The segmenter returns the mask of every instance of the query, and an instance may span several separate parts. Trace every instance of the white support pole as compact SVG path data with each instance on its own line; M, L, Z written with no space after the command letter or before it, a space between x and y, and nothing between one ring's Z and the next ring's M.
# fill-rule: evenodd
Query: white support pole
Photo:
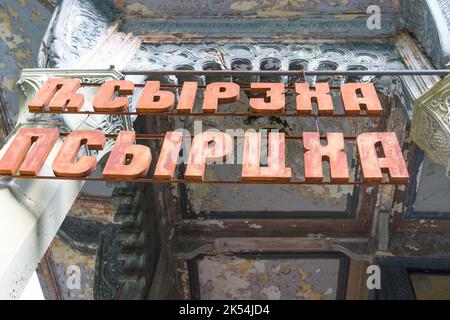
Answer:
M0 179L0 299L18 299L22 292L56 234L64 219L78 195L84 183L83 181L42 180L25 179ZM86 129L94 130L101 129L108 132L108 127L129 129L130 120L116 118L121 123L109 123L110 119L106 116L66 116L62 119L57 117L33 115L27 112L27 102L48 77L65 77L89 79L90 81L99 82L110 79L119 79L123 76L115 70L67 70L32 69L23 71L19 86L24 96L21 100L19 118L17 126L38 127L55 127L61 130ZM52 175L51 165L62 143L62 139L59 139L41 170L42 175ZM85 106L88 110L92 108L91 102L96 89L88 88L79 89L85 96ZM0 152L1 157L13 140L13 134Z

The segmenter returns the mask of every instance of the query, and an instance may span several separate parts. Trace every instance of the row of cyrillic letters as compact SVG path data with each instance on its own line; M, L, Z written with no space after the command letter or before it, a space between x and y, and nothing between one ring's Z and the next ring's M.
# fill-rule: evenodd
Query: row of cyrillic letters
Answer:
M49 78L28 105L30 111L37 112L47 108L52 111L59 112L67 110L73 112L81 111L84 101L84 95L76 92L80 87L80 81L76 79ZM364 109L366 114L376 116L382 114L382 108L373 83L345 83L340 88L341 96L344 110L346 115L360 115ZM122 112L127 110L129 101L128 96L134 94L135 86L133 82L126 80L110 80L101 85L93 101L93 109L98 112ZM297 113L301 115L314 115L313 102L317 103L317 114L322 115L334 115L334 107L328 83L318 83L311 89L307 83L295 83ZM264 93L265 97L253 97L248 100L251 112L255 113L276 114L284 112L286 103L285 94L285 85L281 83L250 83L250 90L254 93ZM171 112L175 105L175 95L172 91L160 90L160 81L147 81L144 87L136 106L136 112L143 114L150 113L154 114ZM240 86L232 82L215 82L207 85L204 94L202 106L202 113L213 113L217 112L219 105L239 101L240 97ZM176 112L182 114L188 114L193 112L198 86L198 82L184 82L179 95Z
M393 183L407 183L409 175L395 132L367 132L359 135L356 139L357 150L364 181L371 183L380 183L383 178L383 171L388 173L389 181ZM20 175L37 176L59 136L58 130L50 128L21 128L0 161L0 175L15 175L17 171ZM323 182L323 161L327 160L329 164L331 181L341 183L350 181L348 164L343 133L327 133L327 145L321 144L321 138L317 132L305 132L303 136L304 160L304 175L307 182ZM261 135L257 132L246 132L244 138L242 165L242 180L253 181L289 181L292 177L292 169L285 164L285 133L268 133L268 166L260 166ZM93 156L79 156L80 148L84 145L91 150L100 150L104 148L106 140L103 131L75 131L66 136L52 164L54 175L61 177L87 177L96 169L97 159ZM103 177L114 179L146 177L152 160L152 155L149 147L135 144L135 131L120 131L103 171ZM227 133L207 131L197 134L193 137L184 175L187 180L203 180L206 166L208 160L223 159L231 155L233 148L233 138ZM171 180L175 174L183 139L191 139L176 131L166 132L153 177L157 180ZM377 152L377 148L382 148L382 157Z

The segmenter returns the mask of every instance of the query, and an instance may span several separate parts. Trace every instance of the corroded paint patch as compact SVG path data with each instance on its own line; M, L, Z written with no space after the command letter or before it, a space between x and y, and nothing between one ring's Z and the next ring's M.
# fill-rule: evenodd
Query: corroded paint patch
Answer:
M50 246L51 258L55 268L55 274L58 280L60 293L64 299L72 300L85 299L94 299L93 287L95 272L96 255L81 254L73 249L68 245L63 242L57 237L55 237ZM67 285L70 281L69 277L71 276L70 271L74 266L80 269L80 276L79 287L74 284L73 287L71 284Z
M337 290L337 280L339 268L339 259L312 259L308 258L288 259L279 258L275 259L249 259L237 257L220 256L205 256L198 263L201 299L285 299L302 300L335 299Z

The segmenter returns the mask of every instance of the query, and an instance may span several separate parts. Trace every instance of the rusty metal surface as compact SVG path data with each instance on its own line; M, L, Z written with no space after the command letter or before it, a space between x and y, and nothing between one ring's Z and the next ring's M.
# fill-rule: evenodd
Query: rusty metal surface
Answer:
M135 140L135 131L121 131L117 138L113 149L104 168L103 175L106 178L121 179L131 179L143 177L147 174L152 158L150 150L147 146L139 145L134 144Z
M356 114L360 113L362 104L369 115L380 116L383 110L379 100L373 83L346 83L341 86L341 98L342 98L345 111L348 114Z
M185 176L188 181L193 181L204 180L205 170L207 161L222 160L231 153L233 146L233 141L230 135L220 132L201 132L203 133L196 134L193 140L189 155L189 157L185 172ZM212 142L213 146L209 146Z
M317 113L315 112L313 113L320 115L333 115L334 111L333 103L332 99L330 95L330 88L328 83L316 83L313 91L311 91L308 83L295 83L295 88L297 95L296 99L297 109L298 114L307 115L313 114L312 101L313 99L317 105Z
M182 86L178 101L181 106L180 112L171 112L175 104L175 92L167 90L160 90L161 86L160 81L148 81L144 84L136 84L126 80L112 80L101 84L93 102L95 112L107 114L168 115L194 115L193 109L197 94L198 82L185 82ZM343 113L336 112L328 83L317 83L311 92L309 83L295 83L296 109L298 115L307 116L323 115L328 116L382 116L382 108L373 83L343 83L340 88L343 107ZM28 105L30 112L64 112L67 106L68 114L93 114L92 111L80 110L83 104L83 95L74 93L80 86L80 81L76 79L60 79L54 78L47 81ZM249 97L248 102L250 112L246 113L231 112L225 113L221 112L220 115L277 115L296 116L295 112L285 112L287 101L287 96L292 94L284 83L280 82L274 83L252 82L248 89L243 91ZM223 104L240 103L240 90L248 85L241 86L232 82L213 82L206 85L203 95L202 113L217 115L218 106ZM144 87L140 93L135 109L129 110L127 95L133 95L135 87ZM317 111L312 108L313 101L317 106Z
M63 111L66 109L72 112L80 111L84 102L84 95L75 92L81 87L79 79L50 78L46 81L33 98L28 104L29 111L41 111L44 107L48 107L51 111Z
M0 174L7 175L13 175L19 170L20 175L29 176L34 176L38 175L42 167L53 147L59 135L58 129L44 128L21 128L3 156L0 161Z
M142 92L136 107L136 111L140 113L152 113L169 112L173 109L175 102L175 96L173 92L160 90L160 81L147 81Z
M367 132L359 135L357 139L358 154L362 169L362 173L365 181L376 183L377 182L382 181L383 177L382 171L388 170L389 180L395 183L407 184L409 180L409 176L405 161L395 132ZM382 156L377 156L377 145L380 145L382 150Z
M220 132L204 131L193 136L184 174L186 181L203 181L209 183L264 182L268 183L283 182L295 184L319 183L342 184L376 183L385 182L403 184L408 182L408 173L395 132L371 132L358 135L356 142L364 179L350 181L348 160L345 151L344 135L340 133L327 133L327 137L321 137L319 132L304 132L302 137L304 153L304 180L293 179L291 164L286 165L286 145L284 133L269 132L267 166L262 166L261 149L263 140L260 132L246 132L244 137L242 171L239 180L233 180L233 176L229 171L225 179L210 178L205 180L206 168L221 165L227 169L231 168L239 158L232 154L234 142L231 134ZM157 165L157 173L154 179L142 179L147 175L152 159L149 146L135 144L136 136L135 131L121 131L116 137L114 148L109 157L103 172L103 179L121 179L130 180L141 178L140 182L151 182L155 180L162 180L181 183L183 179L172 179L180 158L178 157L182 143L190 141L190 137L177 132L168 132L165 137L169 138L161 150L162 156ZM86 157L79 154L82 144L93 150L103 149L105 142L105 135L99 131L80 131L70 133L66 138L53 164L55 175L60 178L86 178L95 168L96 160L92 157ZM59 134L56 129L24 129L19 130L18 142L14 142L2 159L6 168L3 174L16 177L15 172L30 148L32 143L39 140L39 134L52 134L55 141ZM328 161L329 171L328 178L324 181L323 160ZM162 135L140 135L141 139L160 139ZM35 159L30 159L38 149L32 148L24 164ZM383 179L382 170L388 170L388 179ZM324 138L329 142L326 147L320 143ZM354 140L354 137L347 137L347 140ZM55 143L50 141L49 149ZM42 162L46 158L37 158ZM20 148L14 149L15 143ZM50 175L41 178L49 179ZM378 144L381 148L377 151ZM20 170L21 175L26 175Z
M182 133L178 132L167 132L164 138L164 142L159 155L154 174L154 179L159 180L170 180L174 178L174 176L181 146L183 141L183 137Z
M78 177L87 177L95 170L97 163L96 157L92 156L84 156L78 157L81 148L84 144L90 150L101 150L104 148L106 141L105 134L101 131L90 131L82 130L80 131L71 132L65 139L52 165L52 168L55 176Z
M238 84L227 82L216 82L208 85L206 87L204 99L202 107L202 111L209 114L216 112L220 104L231 103L238 101L240 96L239 93L240 89Z
M128 97L124 97L124 96L133 94L134 90L134 86L133 82L125 80L111 80L107 81L101 85L98 92L95 97L93 101L93 106L95 111L101 111L105 112L112 111L123 111L127 109L129 101ZM117 91L119 96L115 96Z
M177 112L180 113L188 113L186 114L192 113L194 106L195 100L197 93L198 88L201 87L206 88L206 86L199 86L198 82L187 81L182 84L182 89L180 93L178 102L177 107Z
M201 180L195 176L195 178L187 179L178 179L164 180L148 178L131 178L120 175L113 178L101 177L69 177L47 176L13 175L6 175L2 174L0 178L13 179L31 179L54 180L72 180L95 181L116 181L127 182L144 183L167 184L201 184L205 185L209 184L214 185L293 185L302 185L322 187L321 190L326 191L326 186L339 186L335 192L339 195L348 193L345 186L365 185L369 186L378 185L401 185L406 183L401 183L389 181L383 181L374 183L365 181L334 182L328 181L324 181L319 184L316 182L307 182L303 180L278 181L256 180L249 181L241 180L225 180L209 179ZM250 188L254 190L258 188Z
M242 172L241 176L243 181L289 181L292 176L292 169L287 167L285 161L285 133L269 133L268 138L268 153L267 166L263 167L261 165L261 134L254 132L246 132L244 140L244 147L242 165Z
M342 133L335 133L331 132L327 133L327 145L325 146L321 145L320 133L305 132L304 135L303 144L305 151L304 158L305 156L305 180L311 182L323 182L323 161L327 160L329 164L330 176L330 180L334 182L345 182L350 180L349 173L347 156L344 151L345 145Z
M110 111L112 110L104 111L52 111L48 110L36 111L30 113L55 114L69 114L92 115L98 114L117 115L151 116L168 117L187 117L185 116L198 117L254 117L265 116L297 118L308 118L310 119L319 117L322 118L355 118L380 117L378 116L372 116L365 113L349 115L341 113L337 113L326 115L317 115L311 114L305 115L290 111L282 113L271 113L263 112L259 113L249 112L217 112L213 113L195 112L190 112L186 109L181 111L177 107L177 110L173 112L165 112L151 113L139 111Z
M255 97L250 98L249 101L250 111L257 113L270 114L283 112L285 107L285 91L283 83L251 83L250 88L250 93L264 93L263 97L253 98Z

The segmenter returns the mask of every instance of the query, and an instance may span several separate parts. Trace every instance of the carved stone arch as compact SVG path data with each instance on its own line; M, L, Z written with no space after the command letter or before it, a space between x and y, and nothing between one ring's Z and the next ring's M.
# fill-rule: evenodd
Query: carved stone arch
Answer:
M224 45L224 51L230 54L230 56L236 57L238 56L247 59L251 60L257 56L258 55L257 50L252 44L244 43L245 44L239 43L235 44L230 44Z
M282 62L280 59L273 57L262 57L259 61L259 70L263 71L265 70L272 71L276 71L281 70ZM282 82L283 77L281 76L264 75L260 75L260 82Z
M346 76L344 81L345 83L358 82L370 82L370 80L374 77L372 76L366 76L348 75L350 76ZM350 70L348 71L355 70L368 70L370 69L366 66L362 65L350 65L346 67L346 70Z
M207 61L203 63L202 68L202 70L223 70L224 68L224 64L219 61L213 60L209 61ZM205 74L205 84L208 84L214 82L227 82L231 80L231 77L227 76L206 76Z
M318 62L316 70L338 70L339 68L339 63L328 60L324 60ZM327 82L331 85L336 85L335 80L338 77L326 76L316 76L315 78L315 82ZM337 85L339 85L339 81L337 81Z
M308 70L308 61L304 59L293 59L295 60L290 60L288 63L288 70L299 71L304 70L304 71ZM303 82L306 80L304 76L289 76L288 79L288 84L291 85L296 82Z
M236 58L232 60L231 59L230 65L232 70L249 70L247 71L253 70L253 65L252 61L246 58ZM233 82L244 84L248 84L249 83L254 82L257 80L255 76L233 76L232 78Z
M177 84L182 84L187 81L198 82L202 84L204 83L204 76L190 75L176 75L175 77L177 80ZM182 64L184 65L180 65L174 66L174 70L188 70L192 71L196 69L195 68L194 66L190 64Z

